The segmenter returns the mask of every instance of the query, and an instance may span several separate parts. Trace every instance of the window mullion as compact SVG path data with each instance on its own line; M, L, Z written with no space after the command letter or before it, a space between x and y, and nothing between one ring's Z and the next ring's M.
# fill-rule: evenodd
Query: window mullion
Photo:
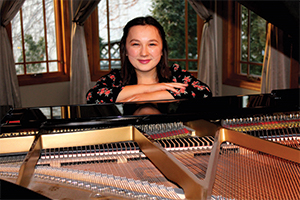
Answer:
M106 0L106 4L107 8L106 7L107 11L107 26L108 42L108 57L109 63L108 61L109 65L109 72L111 69L111 52L110 54L111 48L110 50L111 46L110 48L111 44L110 46L110 26L109 19L110 21L109 15L110 11L109 13L109 0Z
M188 4L187 0L185 0L185 50L186 48L185 57L185 61L186 62L185 65L186 63L185 67L187 71L188 69L188 63L189 65L188 60Z
M22 8L20 8L20 20L21 30L22 46L23 64L22 62L23 65L24 73L25 76L27 73L26 64L26 60L25 47L24 36L23 23L23 19Z
M236 12L234 13L235 17L237 20L238 27L235 31L236 35L235 33L236 38L238 38L235 43L235 50L240 53L236 54L235 53L234 60L236 67L234 67L234 69L235 73L240 74L242 70L241 68L242 66L242 62L241 64L242 58L242 22L242 9L241 5L237 4L236 4L235 8ZM234 23L236 23L235 21Z
M47 32L46 17L45 4L45 0L41 1L43 2L43 17L44 21L43 19L44 27L44 31L45 45L44 43L45 47L45 51L46 61L46 65L47 73L49 73L49 69L48 56L48 52L47 45L48 47L47 36Z
M54 0L55 22L56 40L57 58L58 70L66 74L67 70L64 67L64 50L62 50L64 47L63 43L64 43L62 38L63 36L63 31L62 29L64 23L63 22L63 14L62 16L60 10L64 10L63 9L59 2L55 1ZM61 28L59 28L60 26ZM62 4L63 6L63 3Z
M247 29L247 44L248 42L247 51L247 64L248 62L247 67L247 75L250 75L250 63L249 65L250 59L250 44L251 46L250 41L250 22L251 16L250 16L251 14L249 8L248 10L248 14Z

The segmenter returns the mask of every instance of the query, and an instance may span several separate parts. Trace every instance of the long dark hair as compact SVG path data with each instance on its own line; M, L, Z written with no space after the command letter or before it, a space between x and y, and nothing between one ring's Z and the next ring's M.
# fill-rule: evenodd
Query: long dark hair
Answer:
M133 84L137 84L137 79L136 74L134 68L126 55L126 41L130 28L137 25L151 25L157 28L163 43L162 54L161 60L160 61L156 67L157 69L157 75L160 83L161 82L169 82L170 78L170 70L168 64L168 49L167 42L165 38L165 33L163 28L157 20L150 16L145 16L147 17L138 17L133 19L127 23L123 29L123 35L121 39L120 45L121 67L121 73L123 81L123 85Z

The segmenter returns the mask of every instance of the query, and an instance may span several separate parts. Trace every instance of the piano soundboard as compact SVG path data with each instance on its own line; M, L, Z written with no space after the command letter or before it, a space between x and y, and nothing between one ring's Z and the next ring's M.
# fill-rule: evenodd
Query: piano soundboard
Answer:
M48 108L40 108L12 109L1 122L0 149L0 179L24 187L49 199L281 199L300 199L300 119L299 104L286 103L281 90L273 94L218 98L211 98L210 103L217 106L210 107L205 100L191 101L152 102L124 104L59 106ZM160 111L162 114L137 115L135 110L149 106ZM234 102L232 106L227 102ZM298 91L294 94L299 95Z

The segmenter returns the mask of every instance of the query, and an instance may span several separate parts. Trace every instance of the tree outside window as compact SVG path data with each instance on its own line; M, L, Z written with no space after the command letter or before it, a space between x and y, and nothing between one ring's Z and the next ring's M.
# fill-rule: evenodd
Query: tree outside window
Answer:
M245 7L241 5L241 10L240 23L241 27L240 38L240 50L241 48L240 57L240 74L245 75L249 77L260 77L262 72L262 66L263 62L265 45L266 41L266 21L262 18L256 14Z
M267 22L261 17L235 1L228 0L230 1L221 1L222 9L221 13L223 20L223 47L222 51L223 57L222 63L223 69L222 71L223 75L222 79L224 84L253 90L260 91L260 79L262 71L263 62L266 39L266 26Z
M197 14L187 1L179 0L153 0L152 7L152 14L161 24L163 26L166 33L166 38L168 43L170 64L175 61L188 70L197 70L198 46L197 18Z
M47 0L32 0L28 1L25 1L20 10L14 18L11 23L12 48L13 48L16 70L19 80L19 85L24 85L45 83L68 80L69 78L66 72L66 65L63 61L64 59L64 48L68 48L67 41L63 49L62 26L62 17L61 13L63 9L65 9L67 3L59 1ZM43 77L42 79L38 79L38 77Z
M12 22L13 41L13 45L16 63L16 69L18 74L30 74L37 73L56 72L58 71L57 62L51 62L53 61L57 61L56 42L55 17L54 14L54 5L52 0L46 0L42 1L38 0L32 0L28 1L25 1L17 17L14 18Z

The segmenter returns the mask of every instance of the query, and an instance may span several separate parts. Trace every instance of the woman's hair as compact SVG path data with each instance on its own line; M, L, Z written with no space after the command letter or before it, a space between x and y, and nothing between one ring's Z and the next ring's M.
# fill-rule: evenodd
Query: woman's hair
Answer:
M137 83L137 79L134 67L133 67L128 58L126 55L127 54L126 49L126 41L130 28L134 26L141 25L151 25L157 28L163 43L162 54L160 61L156 67L157 69L157 73L159 80L159 82L168 82L170 78L170 70L168 64L168 49L167 42L165 38L165 33L163 28L157 20L150 16L145 16L147 17L138 17L133 19L127 23L123 29L123 35L121 39L120 46L121 68L121 72L123 81L123 85L131 84L135 84Z

